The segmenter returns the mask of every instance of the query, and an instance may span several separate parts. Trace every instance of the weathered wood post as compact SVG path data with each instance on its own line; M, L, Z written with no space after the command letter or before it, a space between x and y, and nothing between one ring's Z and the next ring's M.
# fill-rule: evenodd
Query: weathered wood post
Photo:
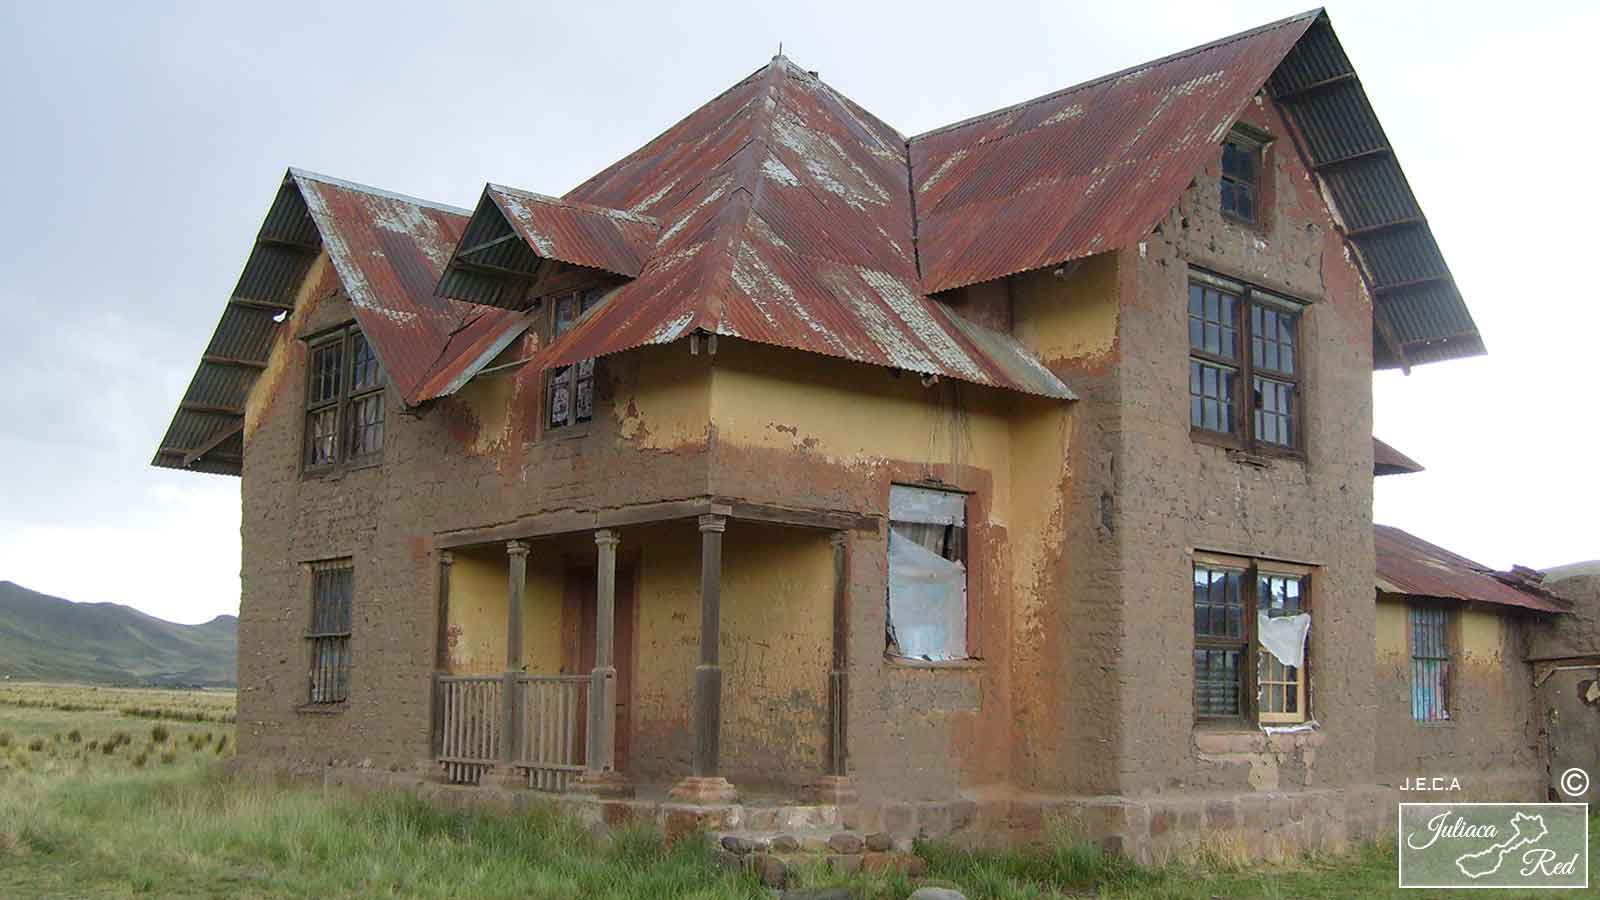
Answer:
M855 802L857 795L848 777L847 764L849 596L848 553L848 532L838 530L830 535L833 556L832 629L832 657L829 675L828 764L827 773L818 779L813 789L817 800L824 803L843 804Z
M508 777L516 777L511 764L518 760L522 707L519 688L519 680L523 664L523 633L522 608L526 582L526 564L529 548L525 542L513 540L506 543L508 562L506 668L502 688L502 708L500 740L500 758Z
M616 770L615 759L616 735L617 673L615 666L615 604L617 548L620 542L619 534L613 529L600 529L595 532L597 555L595 666L591 672L588 688L587 732L585 770L574 786L576 791L607 796L628 796L632 792L625 776Z
M442 752L444 721L444 704L440 679L449 669L448 629L449 625L449 606L453 555L451 551L446 550L439 553L439 576L436 635L436 650L431 689L431 753L436 759Z
M737 801L737 792L731 784L718 775L722 675L720 665L720 615L722 540L728 518L723 515L701 515L698 520L702 540L700 662L696 670L694 718L696 743L691 776L679 781L668 793L673 799L700 804L723 804Z

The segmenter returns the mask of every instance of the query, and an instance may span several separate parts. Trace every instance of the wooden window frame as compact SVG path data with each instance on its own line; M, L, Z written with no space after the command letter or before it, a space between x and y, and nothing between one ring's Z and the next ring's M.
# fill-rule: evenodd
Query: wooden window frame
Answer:
M1259 581L1262 575L1296 577L1301 580L1301 610L1316 619L1315 599L1316 580L1314 567L1283 561L1201 551L1192 553L1190 572L1190 624L1194 650L1242 650L1237 715L1205 715L1200 712L1197 679L1191 697L1197 725L1231 727L1296 725L1312 721L1309 684L1312 666L1309 639L1303 664L1298 671L1296 713L1265 712L1260 709L1259 657L1264 651L1260 645L1257 626ZM1193 593L1194 570L1202 567L1242 572L1241 591L1243 638L1237 639L1198 635L1193 628ZM1191 651L1189 664L1193 678L1193 655Z
M1455 611L1445 604L1416 601L1406 603L1407 610L1406 627L1408 654L1412 669L1410 686L1413 705L1413 721L1420 725L1437 726L1453 724L1456 720L1455 697L1455 680L1456 668L1452 651L1459 643L1458 625L1459 621ZM1444 664L1444 676L1441 683L1444 717L1437 719L1419 719L1415 717L1416 662L1422 659L1442 660ZM1421 610L1437 611L1442 615L1444 657L1422 657L1418 655L1414 615Z
M1234 329L1233 356L1209 352L1190 341L1185 376L1189 381L1189 368L1197 362L1235 372L1235 386L1231 405L1234 427L1230 432L1207 429L1194 423L1191 392L1190 434L1193 440L1261 454L1304 459L1306 454L1304 325L1309 304L1244 282L1191 266L1185 292L1185 324L1189 319L1189 292L1196 286L1236 298L1237 321ZM1255 364L1255 332L1253 311L1267 309L1292 316L1294 330L1291 347L1295 360L1293 374ZM1255 382L1257 377L1288 386L1291 443L1285 444L1261 440L1257 434L1256 416L1259 406L1255 398Z
M1219 148L1218 169L1219 176L1217 197L1220 211L1225 220L1256 230L1264 230L1265 191L1266 187L1267 151L1272 141L1271 136L1238 122L1223 140ZM1224 161L1230 144L1249 154L1254 161L1254 181L1245 182L1227 173ZM1222 187L1224 183L1245 184L1251 192L1250 216L1244 216L1222 206Z
M975 497L973 493L942 482L936 484L895 481L891 484L891 501L885 517L885 633L885 659L892 663L924 667L938 667L951 668L967 666L982 660L978 653L976 626L975 567L971 552L971 535L974 524L973 514ZM893 517L892 492L895 486L961 497L964 523L952 537L957 538L952 543L953 557L945 557L962 565L964 580L963 591L965 627L962 633L963 655L949 660L932 660L902 655L896 652L899 648L889 637L892 624L889 610L890 594L893 588L893 577L888 558L888 530L898 521Z
M541 433L559 436L580 436L588 432L598 400L598 388L601 378L601 360L597 358L553 369L544 374L542 393L543 400L540 419ZM545 304L548 308L543 330L548 337L546 344L552 344L570 329L577 326L587 315L603 301L606 293L604 287L590 287L585 289L565 291L549 296ZM553 423L551 417L558 380L568 373L572 375L571 393L566 422ZM578 418L580 386L586 382L590 387L590 414L588 418ZM577 310L567 327L562 327L560 313L563 302L569 300L576 304ZM588 377L578 377L584 362L592 363Z
M343 558L310 563L307 567L310 597L308 622L305 635L308 651L308 674L306 706L320 710L348 704L353 658L352 650L353 612L356 590L353 559ZM324 605L327 598L323 593L323 575L340 575L348 579L343 597L335 600L339 605L330 611ZM328 647L335 648L335 663L330 667L323 662L323 650ZM331 689L321 681L322 677L333 677Z
M318 476L381 464L387 439L387 390L389 378L370 341L356 324L348 322L303 338L308 346L302 442L300 465L302 476ZM380 429L379 445L375 451L358 456L351 455L355 411L364 401L377 397L380 418L375 423ZM339 354L339 387L333 398L314 400L312 391L317 375L317 354L336 346ZM333 451L328 461L312 463L312 417L332 409L334 413L333 432ZM364 343L377 366L377 378L374 384L358 389L354 388L357 343Z

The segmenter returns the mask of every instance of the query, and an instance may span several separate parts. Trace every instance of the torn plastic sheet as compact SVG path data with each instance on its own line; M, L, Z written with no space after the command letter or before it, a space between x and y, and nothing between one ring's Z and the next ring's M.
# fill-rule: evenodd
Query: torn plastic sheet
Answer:
M966 496L960 493L902 485L891 485L890 498L890 521L962 527L965 527L965 510Z
M1311 622L1310 614L1303 613L1287 616L1270 616L1268 611L1262 609L1258 614L1258 639L1263 649L1267 650L1283 665L1298 668L1303 666L1305 642Z
M1268 734L1281 734L1306 733L1318 730L1320 726L1317 721L1313 720L1293 725L1283 726L1262 725L1261 730Z
M940 661L966 658L966 570L961 563L945 559L891 526L889 537L889 621L900 654L905 657Z

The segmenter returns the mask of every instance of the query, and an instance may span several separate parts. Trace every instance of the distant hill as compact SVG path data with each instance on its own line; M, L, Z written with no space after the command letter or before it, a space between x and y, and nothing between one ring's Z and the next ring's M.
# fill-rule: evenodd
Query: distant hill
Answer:
M152 617L129 607L108 603L77 603L32 591L8 581L0 581L0 678L134 685L234 685L236 677L236 617L223 615L201 625L182 625Z

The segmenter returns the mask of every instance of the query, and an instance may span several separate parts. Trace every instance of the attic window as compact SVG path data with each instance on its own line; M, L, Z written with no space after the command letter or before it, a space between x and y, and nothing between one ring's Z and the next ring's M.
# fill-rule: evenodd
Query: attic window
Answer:
M314 339L310 348L306 402L305 469L311 471L330 469L340 464L365 465L380 461L384 435L384 388L388 380L381 364L364 335L353 324Z
M892 656L930 661L967 659L968 588L967 583L966 494L904 485L891 485L890 500L888 616L886 637L887 651Z
M549 378L547 392L547 428L557 429L591 421L593 413L596 360L590 359L553 370ZM598 287L583 291L559 295L551 305L551 332L553 341L569 331L601 300L602 292Z
M1222 145L1220 195L1222 211L1225 215L1244 222L1254 224L1259 222L1260 178L1263 145L1261 141L1236 129Z

